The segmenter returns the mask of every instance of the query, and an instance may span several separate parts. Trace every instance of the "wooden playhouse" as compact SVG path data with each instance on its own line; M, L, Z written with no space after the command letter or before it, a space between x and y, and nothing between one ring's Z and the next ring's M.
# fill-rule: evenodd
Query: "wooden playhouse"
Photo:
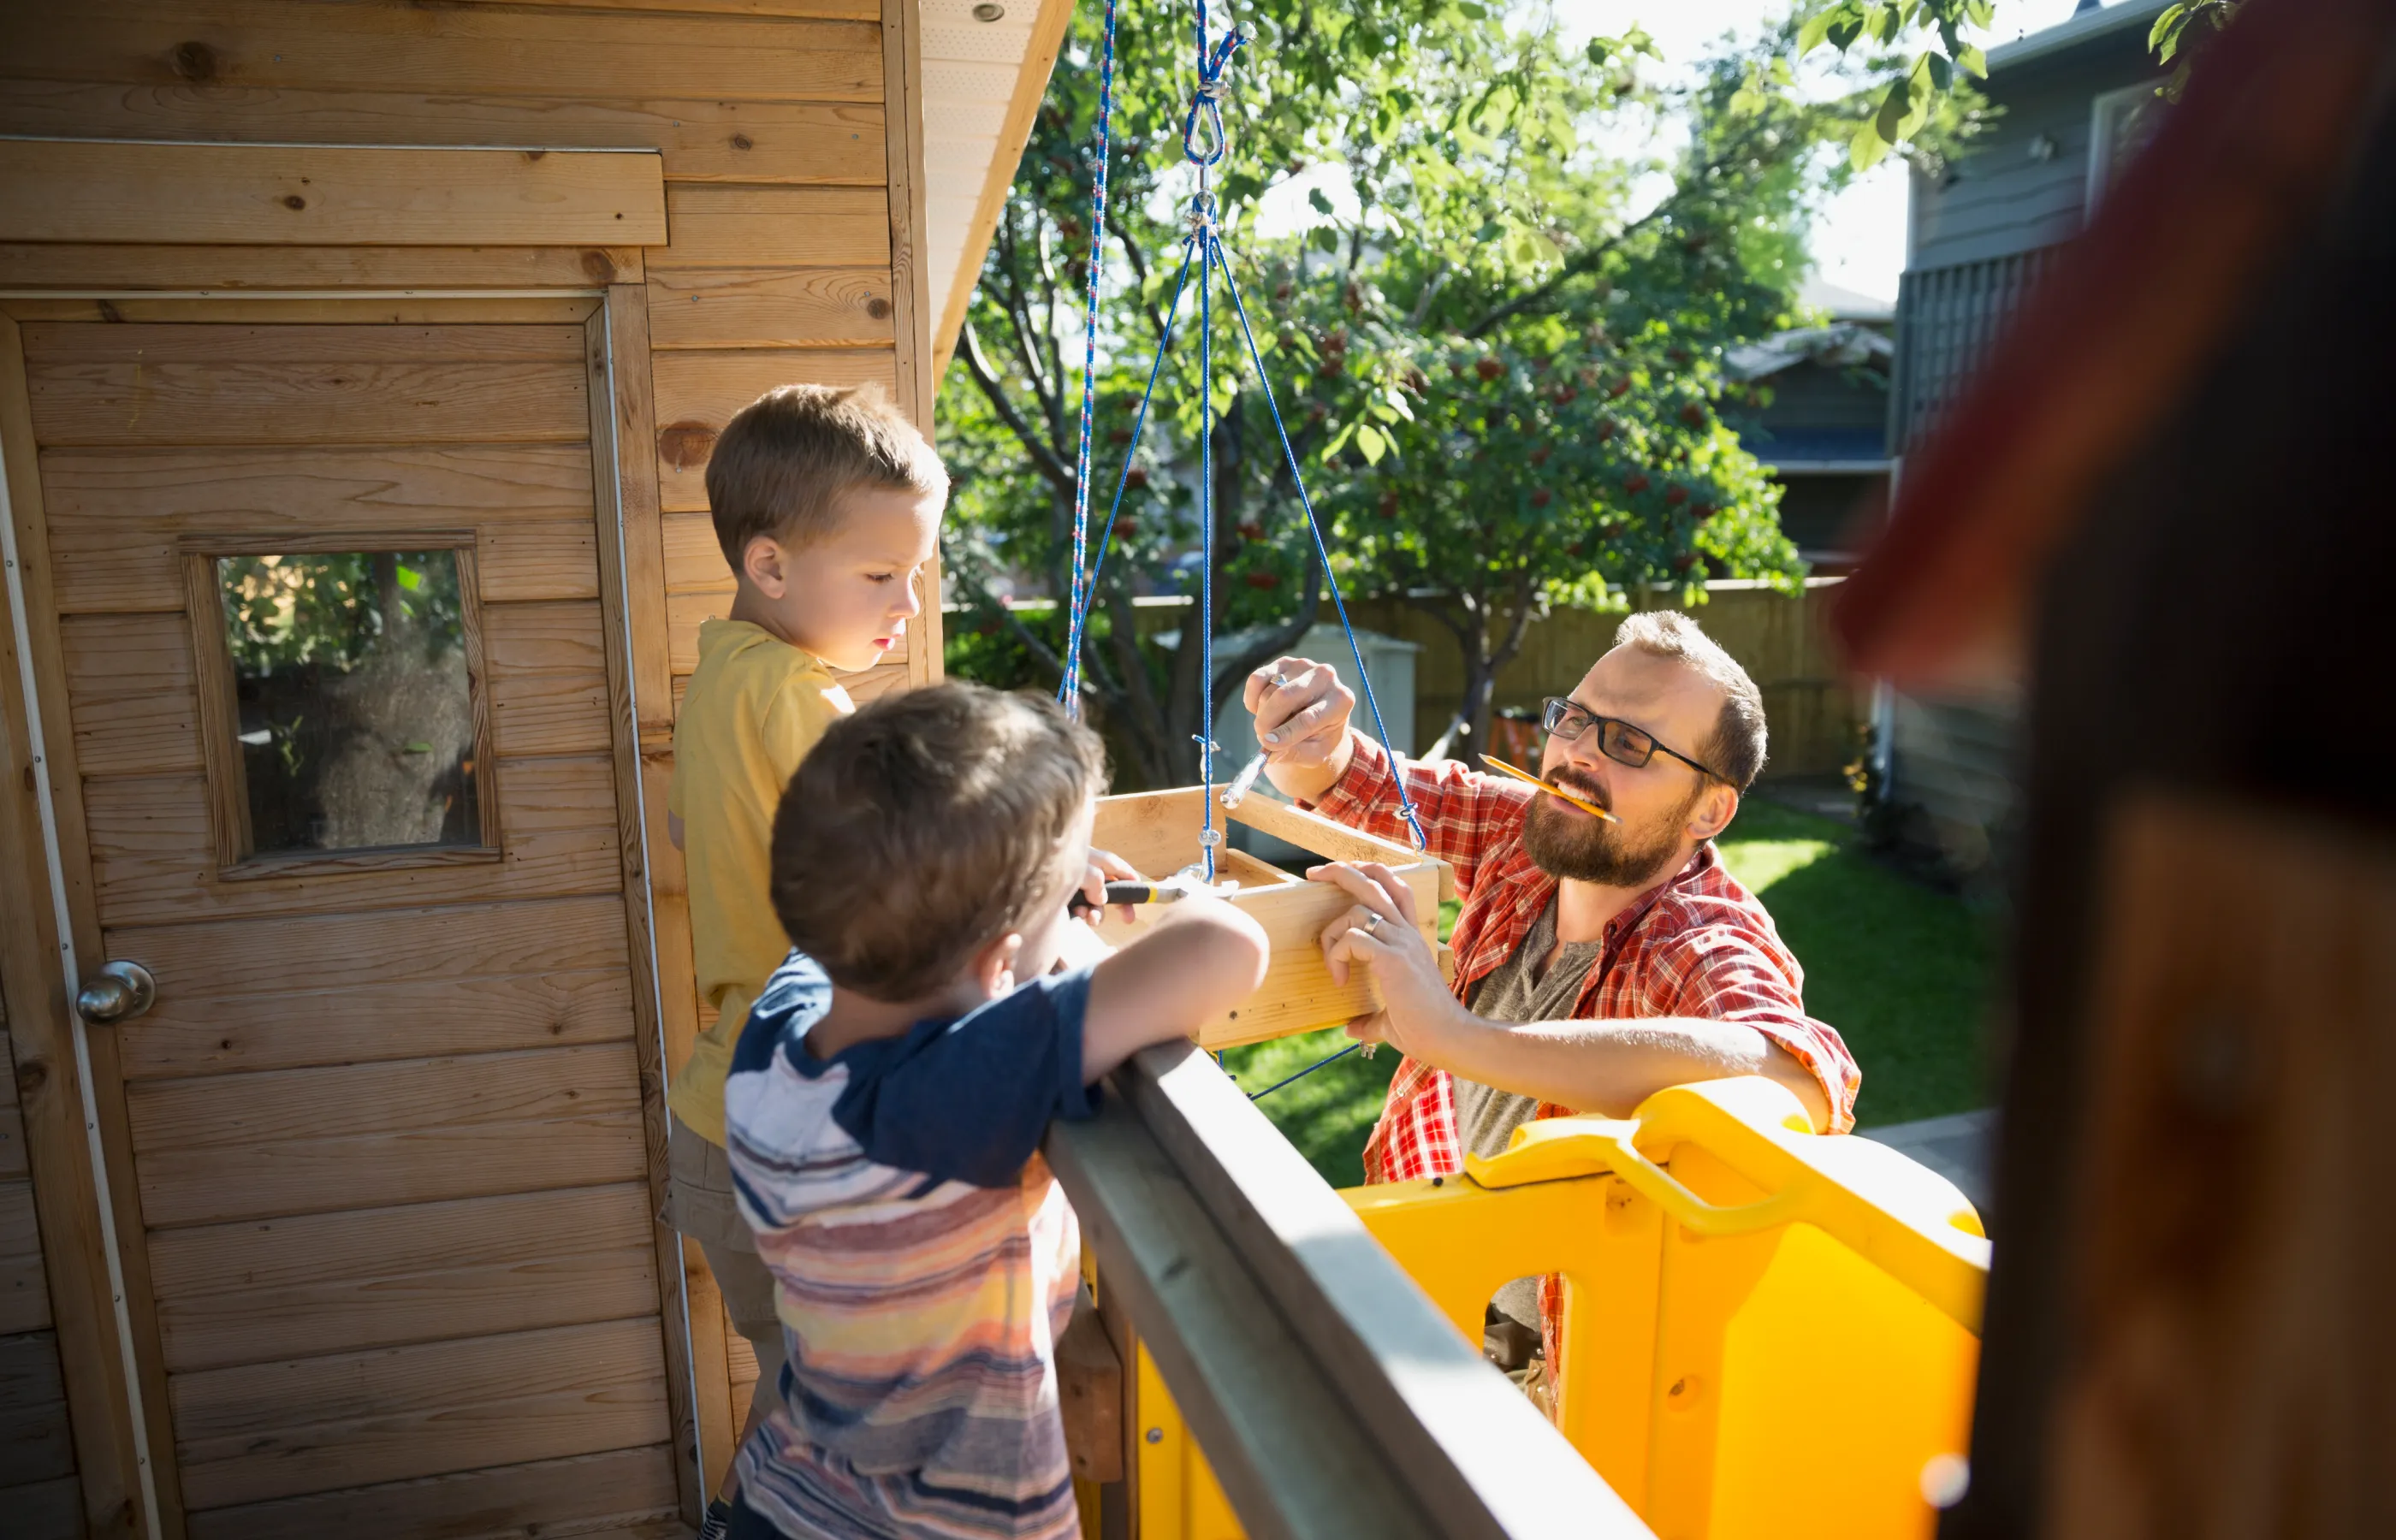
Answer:
M699 1027L679 863L662 831L673 714L702 620L729 592L699 478L715 429L768 385L880 380L924 422L1071 9L1059 0L663 0L422 6L371 0L95 0L0 10L0 401L8 538L0 715L8 794L0 804L0 968L18 1094L0 1104L0 1520L10 1535L404 1536L596 1533L689 1520L724 1460L755 1370L692 1249L652 1224L664 1168L661 1080ZM363 596L381 636L421 640L403 659L341 676L294 643L293 607L331 582ZM303 818L286 795L326 722L389 740ZM859 696L938 670L937 590L905 655L851 684ZM101 965L139 962L155 981L147 1011Z

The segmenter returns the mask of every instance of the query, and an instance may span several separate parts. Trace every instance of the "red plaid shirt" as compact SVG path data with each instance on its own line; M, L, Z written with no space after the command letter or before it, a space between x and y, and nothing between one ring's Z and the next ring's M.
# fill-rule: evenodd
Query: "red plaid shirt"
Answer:
M1602 956L1577 995L1572 1016L1589 1019L1692 1017L1743 1023L1790 1052L1822 1084L1835 1133L1850 1129L1860 1072L1835 1029L1806 1016L1802 1003L1803 969L1780 940L1767 910L1728 873L1710 843L1679 873L1639 896L1606 926ZM1535 790L1444 762L1402 767L1432 853L1453 864L1464 902L1452 937L1458 1000L1519 947L1555 895L1558 880L1539 870L1521 845L1520 825ZM1462 1169L1462 1156L1449 1073L1408 1057L1400 1063L1364 1158L1368 1183L1447 1175ZM1397 804L1393 757L1367 737L1351 735L1355 750L1350 770L1315 806L1326 816L1389 839L1409 838ZM1564 1115L1573 1109L1542 1104L1538 1117Z

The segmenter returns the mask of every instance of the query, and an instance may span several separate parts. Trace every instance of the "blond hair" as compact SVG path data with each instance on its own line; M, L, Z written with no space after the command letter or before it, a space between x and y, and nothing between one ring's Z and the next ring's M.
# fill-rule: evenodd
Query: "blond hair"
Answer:
M772 836L770 892L775 909L794 946L817 961L834 983L873 999L893 1002L921 998L953 980L980 947L1035 920L1067 877L1064 843L1105 778L1104 752L1096 737L1048 700L954 681L882 697L832 725L801 763L779 805Z
M1717 775L1742 792L1751 785L1766 761L1767 725L1761 694L1746 670L1688 616L1672 610L1632 613L1617 628L1614 644L1685 665L1723 690L1724 698L1710 742L1701 750L1701 756Z
M735 415L715 442L704 475L715 533L726 559L737 574L749 543L763 535L797 549L823 537L836 525L838 498L859 488L895 490L946 498L950 479L934 448L875 384L845 389L793 383L770 390Z

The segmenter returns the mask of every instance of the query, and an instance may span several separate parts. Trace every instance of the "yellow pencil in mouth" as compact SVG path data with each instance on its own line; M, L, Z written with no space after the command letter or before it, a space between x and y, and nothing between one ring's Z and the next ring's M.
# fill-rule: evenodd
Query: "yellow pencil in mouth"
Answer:
M1484 753L1480 756L1484 763L1494 768L1537 787L1605 821L1619 822L1619 818L1609 811L1511 764Z

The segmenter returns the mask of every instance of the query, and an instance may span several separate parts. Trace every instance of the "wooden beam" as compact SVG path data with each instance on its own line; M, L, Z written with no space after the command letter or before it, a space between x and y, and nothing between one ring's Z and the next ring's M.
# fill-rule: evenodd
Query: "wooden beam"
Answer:
M668 1000L687 1005L692 991L674 971L642 965L659 954L650 883L650 852L661 848L680 860L663 836L664 799L645 806L646 746L654 727L671 734L671 684L665 663L664 564L658 487L647 292L639 285L613 285L605 312L591 322L591 422L595 480L600 489L600 574L608 644L606 649L627 940L637 971L635 1035L650 1214L663 1209L668 1170L667 1077ZM700 1421L692 1392L689 1302L684 1288L681 1238L660 1225L653 1228L675 1467L683 1518L697 1525L708 1502L699 1454ZM697 1387L701 1401L723 1392L711 1383ZM674 977L670 992L659 993L660 976Z
M0 242L0 285L26 288L221 290L585 288L644 277L644 255L640 247L504 246L126 246Z
M17 141L0 163L0 237L10 241L180 245L450 246L663 245L666 234L662 160L651 153L165 144L66 140Z
M982 258L992 238L1042 103L1074 9L1074 0L1040 0L1027 53L997 139L972 219L965 232L956 272L951 274L934 340L934 376L942 377L954 351L980 271Z
M921 0L883 0L891 285L898 401L925 437L933 437L938 367L932 342L933 313L927 268L928 227L925 201ZM922 610L911 628L907 670L911 685L936 682L944 676L940 567L937 552L917 579Z
M36 777L59 788L75 780L72 745L58 741L65 695L55 642L24 659L17 639L20 621L36 637L32 616L19 617L14 594L0 588L0 908L14 918L0 929L0 988L5 988L18 1096L21 1108L86 1519L92 1534L138 1535L155 1519L147 1509L135 1425L140 1391L114 1311L100 1185L85 1113L86 1070L75 1046L48 862ZM25 548L46 529L25 382L20 330L15 321L0 317L0 449L5 449L7 514L18 535L18 568L30 591L36 574ZM46 728L42 763L36 763L30 735L36 722ZM44 699L28 698L22 680L45 680Z
M1056 1124L1045 1147L1099 1256L1101 1295L1118 1290L1248 1533L1260 1536L1567 1536L1653 1540L1647 1529L1536 1409L1467 1343L1334 1192L1206 1055L1186 1042L1147 1049L1111 1079L1113 1095L1093 1121Z

